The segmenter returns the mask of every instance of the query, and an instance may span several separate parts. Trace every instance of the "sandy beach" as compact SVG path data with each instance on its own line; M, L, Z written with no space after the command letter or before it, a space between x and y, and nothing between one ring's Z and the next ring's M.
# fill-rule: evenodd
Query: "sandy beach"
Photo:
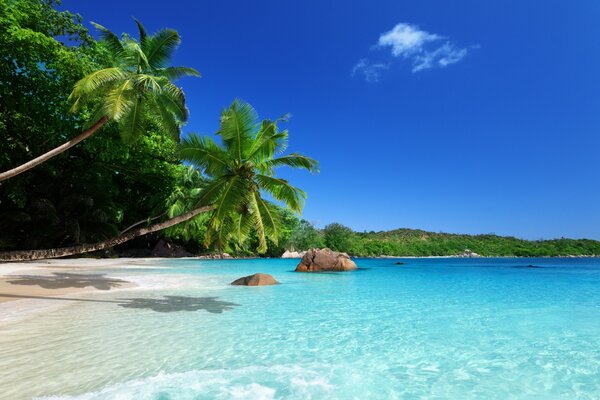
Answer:
M80 259L47 260L36 262L0 263L0 323L11 323L23 320L42 312L46 312L72 304L78 300L117 291L138 290L144 290L166 286L169 282L146 282L135 276L123 276L123 271L138 269L161 268L150 264L153 259L136 258L102 259L81 258ZM118 277L112 276L118 272Z

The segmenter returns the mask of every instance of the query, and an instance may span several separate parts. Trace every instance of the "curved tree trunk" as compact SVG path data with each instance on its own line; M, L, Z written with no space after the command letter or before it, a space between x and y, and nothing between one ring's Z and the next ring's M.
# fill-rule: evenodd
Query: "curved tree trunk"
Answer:
M112 247L116 245L124 243L132 239L173 226L190 219L202 213L213 209L213 206L203 206L165 221L154 224L149 226L136 229L120 235L114 238L92 244L85 244L76 246L60 248L36 250L28 250L0 252L0 262L15 261L27 261L61 257L97 251Z
M166 215L167 213L167 211L164 212L154 217L152 217L148 219L141 220L131 225L125 229L120 232L120 235L122 235L128 231L139 225L144 223L145 222L149 223L150 222L154 220L158 219Z
M9 179L22 173L39 165L53 157L67 150L87 138L93 135L94 133L108 122L108 117L104 116L88 129L69 141L51 150L44 154L17 167L7 171L0 173L0 182Z

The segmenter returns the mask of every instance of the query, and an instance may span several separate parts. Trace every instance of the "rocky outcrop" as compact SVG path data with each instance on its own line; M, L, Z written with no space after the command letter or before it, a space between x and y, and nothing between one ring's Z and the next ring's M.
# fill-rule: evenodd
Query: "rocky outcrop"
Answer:
M233 257L227 253L216 253L214 254L206 254L197 256L196 258L201 259L206 259L210 260L215 259L232 259Z
M193 257L194 255L186 250L181 246L177 245L161 239L158 242L153 249L151 253L152 257L168 257L166 258L175 257Z
M312 249L308 250L295 270L297 272L310 272L333 271L348 271L357 269L356 265L346 253L336 252L326 248L327 249Z
M463 251L464 252L457 255L456 256L456 257L467 258L473 258L482 257L482 256L468 249L466 249Z
M306 251L296 252L298 251L287 251L287 250L282 254L281 258L302 258L306 253Z
M274 285L280 283L271 276L272 275L260 273L255 274L240 278L232 282L231 285L257 286Z

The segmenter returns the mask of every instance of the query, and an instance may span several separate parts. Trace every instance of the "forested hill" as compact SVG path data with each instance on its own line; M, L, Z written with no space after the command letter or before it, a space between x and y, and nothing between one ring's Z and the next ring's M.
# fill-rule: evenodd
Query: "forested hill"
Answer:
M600 241L580 239L527 240L490 234L475 235L436 233L413 229L398 229L389 231L371 232L356 232L340 224L330 224L321 230L317 230L308 223L298 225L291 238L288 245L301 250L312 245L321 245L356 256L447 256L463 254L467 249L482 256L581 256L600 255Z

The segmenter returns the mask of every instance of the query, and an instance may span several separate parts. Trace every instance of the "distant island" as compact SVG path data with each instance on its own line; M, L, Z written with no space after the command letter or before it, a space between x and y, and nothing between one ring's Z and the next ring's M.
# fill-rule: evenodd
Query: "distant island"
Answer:
M387 231L356 232L349 228L337 223L331 224L320 230L303 220L295 229L288 242L287 246L298 251L313 247L328 247L337 251L343 251L355 256L363 257L396 256L478 256L555 257L582 256L600 256L600 241L585 239L571 239L565 238L546 240L526 240L508 236L500 236L493 234L470 235L464 234L437 233L416 229L398 229Z

